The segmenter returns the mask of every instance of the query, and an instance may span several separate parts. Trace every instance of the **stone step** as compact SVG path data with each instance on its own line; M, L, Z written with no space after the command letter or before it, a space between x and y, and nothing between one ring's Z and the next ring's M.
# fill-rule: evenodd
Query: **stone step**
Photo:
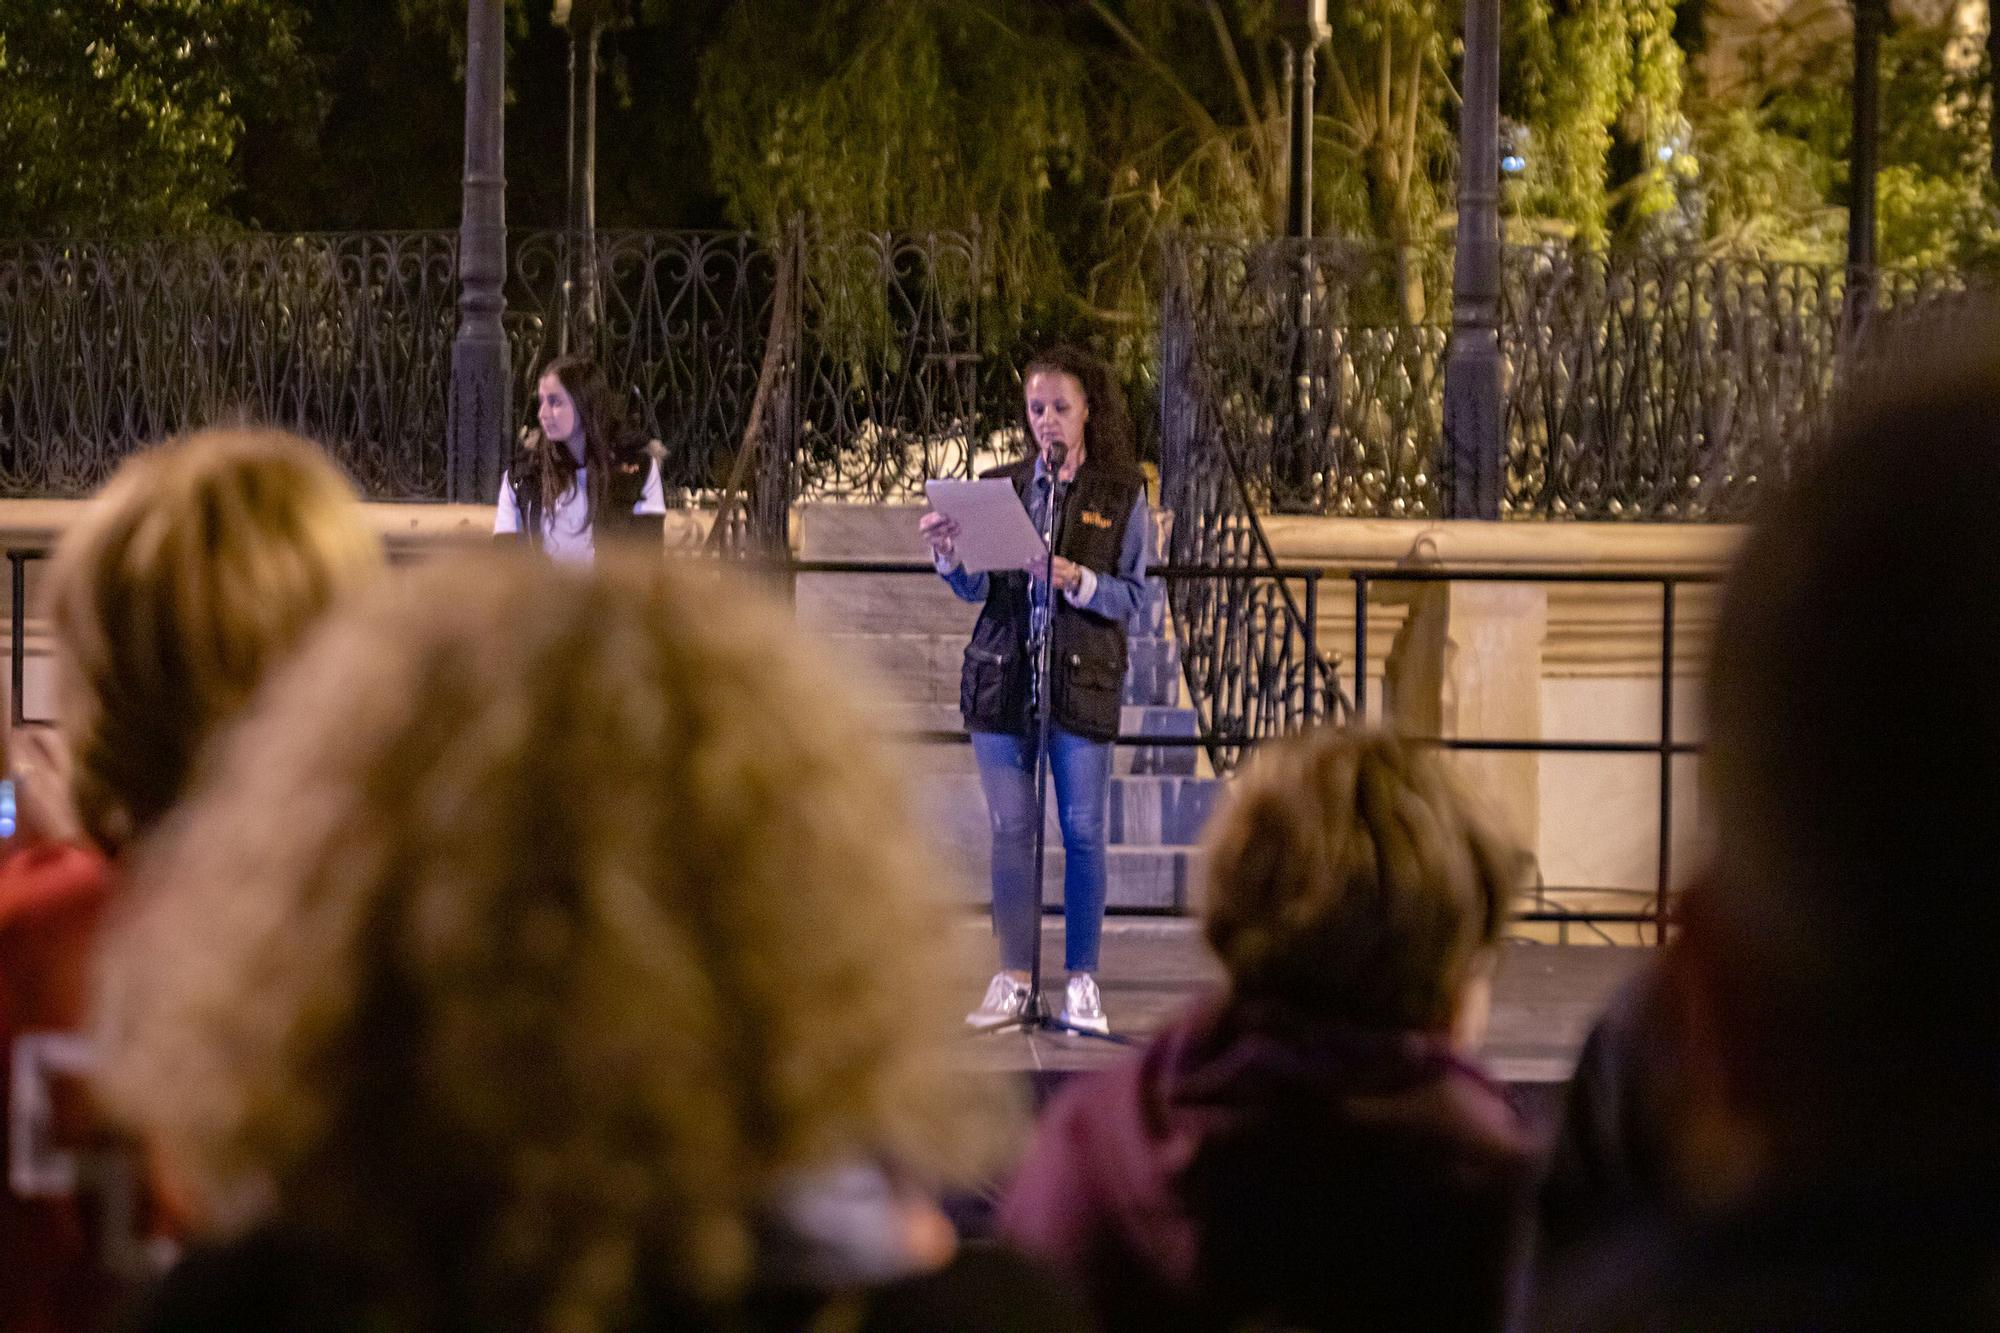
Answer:
M856 672L873 681L875 695L890 705L948 705L955 711L959 693L959 680L967 634L822 632L818 637L826 651L830 671L843 675Z
M901 733L948 730L957 731L963 727L955 690L951 701L890 700L880 706L878 712L886 729ZM1121 730L1124 734L1169 737L1192 737L1198 733L1198 721L1192 709L1176 706L1158 706L1127 703L1121 709Z
M1114 775L1163 776L1195 778L1212 776L1212 770L1206 753L1199 745L1155 746L1120 746L1113 751L1112 770ZM915 780L924 781L937 774L975 774L977 769L970 744L962 740L908 741L898 746L904 757L905 769Z
M917 561L929 559L928 548L919 534L918 525L929 506L922 503L826 503L801 505L793 514L793 535L799 558L811 560L852 559L856 560Z
M968 636L981 607L958 598L943 580L932 574L801 573L795 577L793 604L800 623L822 631L860 633L951 633ZM1151 578L1138 609L1126 624L1132 636L1171 637L1164 582Z
M962 644L968 638L981 607L961 600L936 575L865 575L801 573L794 580L794 609L799 624L817 631L839 634L930 634L954 637Z
M802 574L796 579L794 605L799 622L832 641L851 660L870 664L889 697L923 702L955 699L963 649L980 608L960 601L934 575ZM795 528L800 558L927 562L927 550L916 532L924 505L818 504L800 510ZM1128 703L1172 706L1183 699L1178 646L1173 642L1164 582L1154 579L1130 624L1131 660L1124 695Z
M1124 702L1166 707L1182 705L1184 699L1182 669L1178 642L1171 638L1153 634L1144 635L1134 634L1128 640L1128 669L1124 687Z
M801 505L793 514L793 540L801 560L840 559L896 561L928 560L929 552L919 533L919 524L929 505L922 503L859 503L832 501ZM1165 536L1172 515L1156 505L1154 509L1156 559L1163 559L1169 544Z

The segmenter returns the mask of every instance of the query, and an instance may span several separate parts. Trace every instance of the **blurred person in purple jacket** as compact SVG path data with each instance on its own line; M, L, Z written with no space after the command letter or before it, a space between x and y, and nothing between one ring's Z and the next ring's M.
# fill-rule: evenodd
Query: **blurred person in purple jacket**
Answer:
M1329 730L1268 744L1248 769L1207 839L1206 935L1229 975L1228 988L1175 1020L1135 1062L1067 1086L1050 1107L999 1217L1007 1240L1065 1269L1085 1287L1107 1329L1326 1328L1485 1329L1503 1324L1520 1253L1531 1173L1531 1140L1502 1092L1468 1057L1483 1033L1498 940L1525 861L1483 819L1434 755L1379 736Z

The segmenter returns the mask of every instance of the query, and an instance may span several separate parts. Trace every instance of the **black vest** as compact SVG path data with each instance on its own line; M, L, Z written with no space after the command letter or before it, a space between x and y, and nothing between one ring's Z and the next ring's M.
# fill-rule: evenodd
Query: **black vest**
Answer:
M658 518L642 518L634 513L634 507L640 502L649 470L650 457L644 446L614 451L613 464L607 481L604 514L592 516L593 534L618 539L638 534L657 537L657 529Z
M1028 576L1023 572L989 572L988 594L965 655L961 681L961 710L968 730L1021 735L1029 732L1032 676L1028 647L1031 613ZM1055 591L1052 672L1053 722L1072 732L1101 742L1117 736L1127 658L1127 633L1125 623L1073 606L1060 591ZM1066 490L1055 543L1056 553L1104 577L1116 571L1134 509L1144 490L1144 476L1137 469L1087 460ZM1011 481L1026 507L1034 477L1034 457L982 474Z
M641 445L615 449L605 488L603 512L589 514L593 538L618 539L635 535L653 535L644 525L658 520L643 520L632 512L642 497L651 459L649 448ZM510 483L514 488L521 541L538 541L540 524L545 520L538 495L525 479L539 462L528 447L518 450L510 466ZM552 447L545 443L537 447Z

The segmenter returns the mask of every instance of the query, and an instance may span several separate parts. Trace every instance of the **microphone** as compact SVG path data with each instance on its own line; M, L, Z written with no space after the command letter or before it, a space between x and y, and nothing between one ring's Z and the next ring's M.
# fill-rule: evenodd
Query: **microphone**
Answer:
M1048 472L1053 477L1059 474L1066 462L1068 444L1059 437L1044 445L1044 457Z

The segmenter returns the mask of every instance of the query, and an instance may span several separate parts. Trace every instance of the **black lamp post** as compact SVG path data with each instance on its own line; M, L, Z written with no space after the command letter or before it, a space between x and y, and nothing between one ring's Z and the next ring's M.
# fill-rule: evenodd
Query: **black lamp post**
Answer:
M598 313L595 202L596 123L599 43L605 17L605 0L554 0L553 20L569 32L569 83L566 155L566 229L568 236L558 336L562 352L593 346Z
M1327 14L1327 0L1279 0L1279 30L1286 47L1286 81L1288 97L1288 178L1286 235L1297 238L1309 238L1312 233L1312 178L1317 47L1330 36Z
M1852 89L1846 291L1846 323L1851 330L1861 325L1872 302L1873 271L1877 261L1877 224L1876 213L1880 115L1879 64L1880 41L1889 19L1887 0L1854 0L1854 65Z
M1500 283L1499 180L1499 0L1465 0L1460 159L1453 294L1453 325L1445 371L1444 434L1447 517L1496 520L1500 515L1502 468L1501 362L1497 334Z
M467 0L466 103L462 216L459 241L460 321L453 347L447 447L447 498L461 504L493 501L514 425L509 347L503 326L506 247L504 153L504 55L503 0Z
M1287 413L1279 424L1275 460L1279 484L1276 502L1282 507L1312 495L1320 459L1313 434L1316 264L1311 245L1288 247L1292 263L1287 299L1294 322L1294 335L1290 340ZM1286 49L1285 70L1287 98L1288 168L1285 229L1287 237L1302 241L1311 239L1316 56L1318 46L1329 36L1326 0L1279 0L1276 14L1279 34Z

